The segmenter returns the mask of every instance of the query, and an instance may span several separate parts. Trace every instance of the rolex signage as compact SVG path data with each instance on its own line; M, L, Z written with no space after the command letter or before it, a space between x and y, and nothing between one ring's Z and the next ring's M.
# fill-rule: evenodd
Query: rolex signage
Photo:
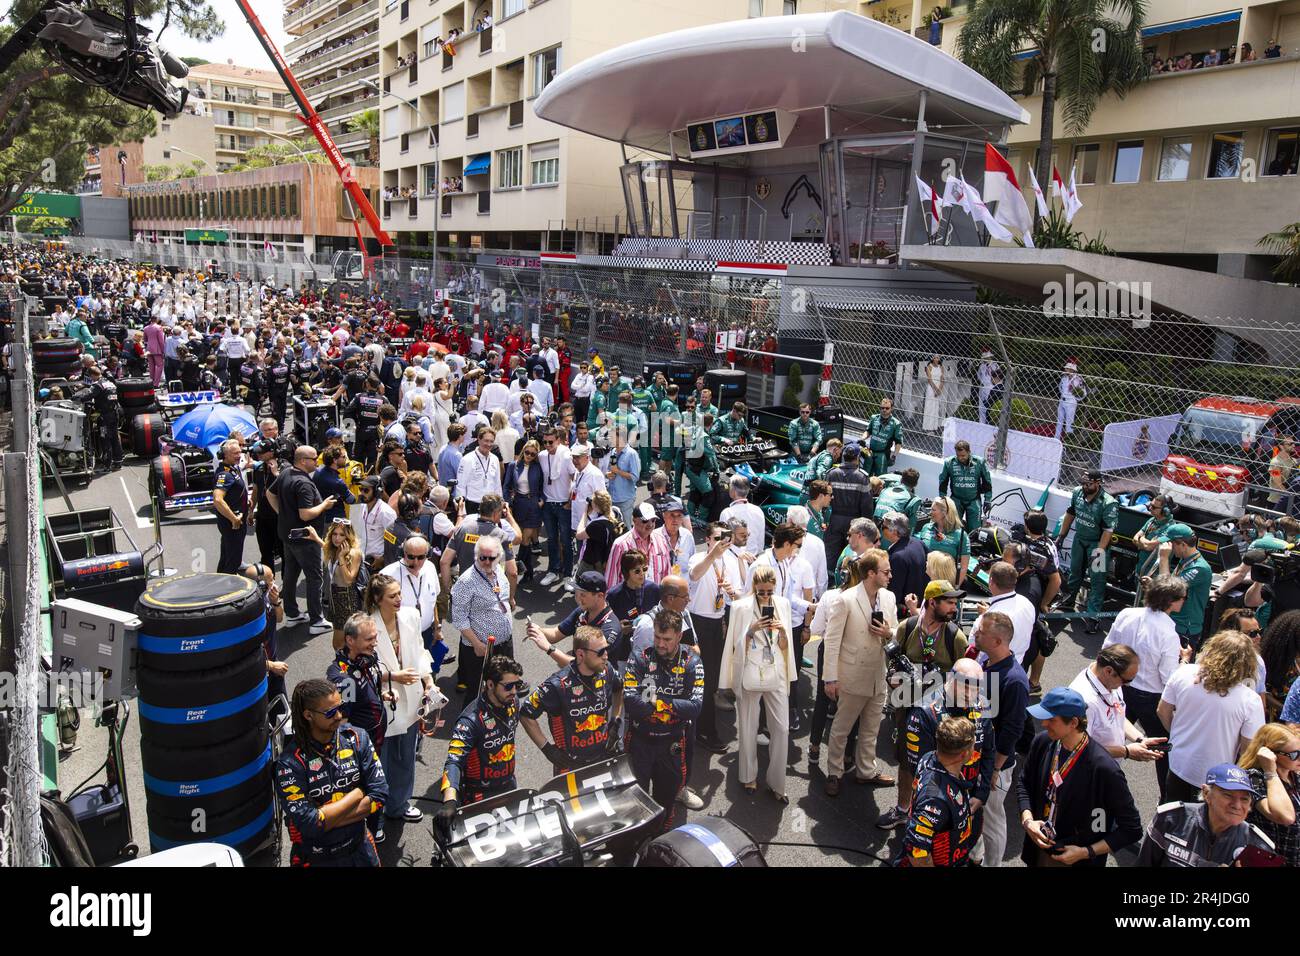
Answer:
M72 195L35 192L24 194L21 204L9 211L8 215L17 216L68 218L80 219L82 215L80 197Z
M228 232L221 230L191 229L186 229L184 232L184 238L186 242L224 243L228 241Z

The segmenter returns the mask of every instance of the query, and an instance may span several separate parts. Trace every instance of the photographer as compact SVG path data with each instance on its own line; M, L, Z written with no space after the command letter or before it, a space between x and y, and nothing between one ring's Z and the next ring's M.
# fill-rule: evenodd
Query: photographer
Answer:
M1135 843L1141 836L1141 822L1122 770L1102 745L1088 734L1088 708L1082 696L1071 688L1055 688L1038 705L1027 708L1030 716L1042 721L1043 732L1035 737L1016 785L1021 824L1026 833L1020 859L1029 867L1082 866L1105 867L1105 855Z

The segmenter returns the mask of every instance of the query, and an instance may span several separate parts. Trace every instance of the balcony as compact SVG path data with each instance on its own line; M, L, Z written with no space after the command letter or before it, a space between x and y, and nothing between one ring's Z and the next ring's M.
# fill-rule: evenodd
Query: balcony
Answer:
M320 96L340 91L363 80L371 80L378 75L378 64L371 64L364 66L358 67L341 76L319 83L312 85L303 84L303 89L314 102L318 102Z
M286 32L292 34L293 29L308 21L313 15L330 10L340 5L340 0L308 0L310 1L285 14L283 18L283 26Z
M367 56L378 51L378 30L376 29L351 43L334 49L326 53L298 60L294 65L296 77L309 76L325 68L337 66L339 63Z
M348 147L360 145L369 145L370 141L370 134L365 131L360 130L336 134L332 137L337 147L342 150Z
M286 55L292 56L323 40L346 33L349 29L369 20L377 21L379 13L379 0L369 0L340 17L330 20L318 27L290 41L285 48Z
M379 99L377 95L356 99L351 102L327 109L319 114L321 118L327 122L338 119L350 117L366 109L374 107Z

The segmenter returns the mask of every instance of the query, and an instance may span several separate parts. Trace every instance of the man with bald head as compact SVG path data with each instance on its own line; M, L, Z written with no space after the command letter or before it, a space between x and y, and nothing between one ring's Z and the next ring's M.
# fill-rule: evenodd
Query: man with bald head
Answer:
M336 499L332 496L323 500L311 477L317 463L317 450L309 445L301 445L294 452L292 467L283 471L269 489L278 504L278 530L285 545L283 575L284 626L291 627L310 620L309 631L312 635L331 633L334 626L322 615L322 552L319 542L324 533L322 516L335 505ZM307 614L298 613L297 584L300 573L305 577L307 590Z

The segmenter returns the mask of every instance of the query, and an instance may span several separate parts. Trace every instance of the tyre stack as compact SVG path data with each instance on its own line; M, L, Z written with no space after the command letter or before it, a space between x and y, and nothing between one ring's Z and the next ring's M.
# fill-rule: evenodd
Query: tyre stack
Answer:
M247 858L269 840L275 826L272 755L267 724L266 659L261 642L266 618L264 598L256 582L240 576L200 572L151 580L135 608L139 619L137 678L143 766L151 847L154 853L187 843L212 842L228 845Z
M48 339L38 339L33 343L32 360L34 376L38 382L46 378L69 378L80 370L80 358L82 351L82 342L69 337L59 337Z
M117 383L119 402L123 411L123 417L131 422L130 443L132 452L142 458L151 458L159 454L159 440L168 433L168 427L157 409L155 390L151 379L146 376L120 378Z

